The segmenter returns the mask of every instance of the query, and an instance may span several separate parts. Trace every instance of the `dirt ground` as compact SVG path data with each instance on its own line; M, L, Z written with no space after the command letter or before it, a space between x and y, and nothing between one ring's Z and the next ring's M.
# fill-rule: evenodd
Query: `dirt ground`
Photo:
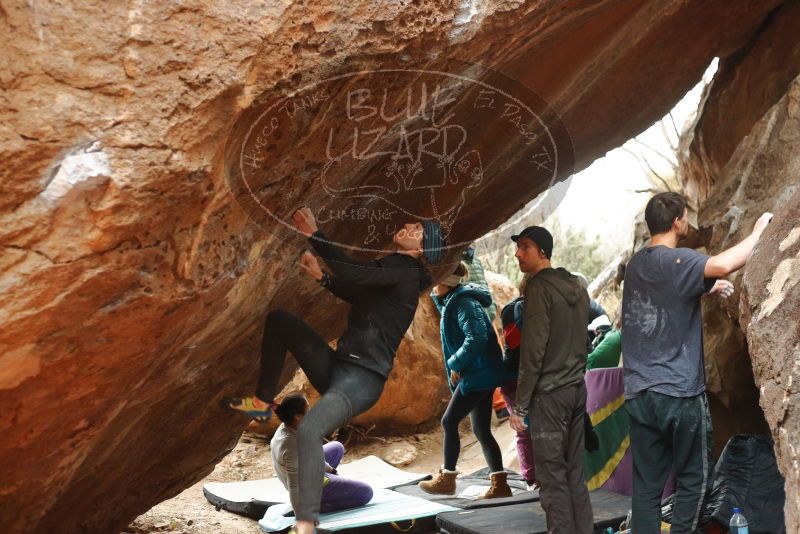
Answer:
M202 489L205 483L264 479L273 476L272 464L268 439L245 431L232 452L219 463L208 477L187 489L175 497L159 504L133 521L121 534L145 534L154 533L177 534L261 534L257 521L224 511L218 511L204 497ZM431 473L438 469L442 461L442 432L439 426L428 432L399 437L361 436L354 432L348 444L344 463L370 455L375 455L405 470L417 472ZM462 450L458 465L460 471L466 474L486 466L479 446L465 421L461 426ZM495 420L493 424L494 434L503 452L504 466L516 470L518 466L514 446L514 434L507 422L499 423Z

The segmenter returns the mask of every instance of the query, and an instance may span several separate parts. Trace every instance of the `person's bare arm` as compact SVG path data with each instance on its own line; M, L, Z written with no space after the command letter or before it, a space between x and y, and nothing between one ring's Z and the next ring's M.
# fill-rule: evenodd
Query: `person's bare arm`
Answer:
M766 211L757 221L751 234L747 237L737 244L709 258L705 266L704 275L707 278L720 278L728 275L744 266L749 256L758 240L771 219L773 215Z

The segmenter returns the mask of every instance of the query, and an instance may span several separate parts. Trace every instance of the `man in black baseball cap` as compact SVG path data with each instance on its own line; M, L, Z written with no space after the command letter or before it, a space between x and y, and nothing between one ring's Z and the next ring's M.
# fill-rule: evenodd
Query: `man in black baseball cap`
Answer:
M538 272L535 265L531 263L531 258L524 258L524 255L519 254L521 248L525 245L533 244L538 250L539 259L548 260L547 267L552 256L553 246L553 237L547 229L539 226L528 226L517 235L512 235L511 238L517 245L518 250L516 256L520 264L520 270L527 273L535 270ZM521 238L523 241L521 246L520 242Z
M519 433L526 429L525 417L529 415L536 477L540 485L540 502L545 511L549 532L565 532L577 534L592 534L593 516L583 469L584 431L584 416L586 401L584 378L586 362L586 330L589 296L576 277L563 268L554 269L551 265L554 238L544 227L532 226L511 237L517 246L516 256L521 271L532 275L525 288L518 379L513 413L510 417L512 428Z

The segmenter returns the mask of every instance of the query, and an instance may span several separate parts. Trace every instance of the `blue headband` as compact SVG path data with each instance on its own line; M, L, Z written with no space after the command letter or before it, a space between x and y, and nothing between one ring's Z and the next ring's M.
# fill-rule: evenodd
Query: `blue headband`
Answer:
M429 264L435 264L440 262L443 257L444 240L442 234L442 228L439 222L432 220L427 220L422 222L424 231L423 242L423 254Z

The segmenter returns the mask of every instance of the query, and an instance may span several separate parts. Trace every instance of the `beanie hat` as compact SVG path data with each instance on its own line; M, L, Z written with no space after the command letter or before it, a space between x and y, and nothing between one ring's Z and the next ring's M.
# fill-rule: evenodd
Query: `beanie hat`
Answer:
M519 234L510 236L514 242L521 238L526 238L532 241L540 248L547 258L551 258L553 249L553 238L549 231L542 227L538 226L525 227Z
M426 260L430 264L434 264L438 263L442 260L443 256L444 241L441 224L437 221L431 220L422 221L423 227L423 254Z

